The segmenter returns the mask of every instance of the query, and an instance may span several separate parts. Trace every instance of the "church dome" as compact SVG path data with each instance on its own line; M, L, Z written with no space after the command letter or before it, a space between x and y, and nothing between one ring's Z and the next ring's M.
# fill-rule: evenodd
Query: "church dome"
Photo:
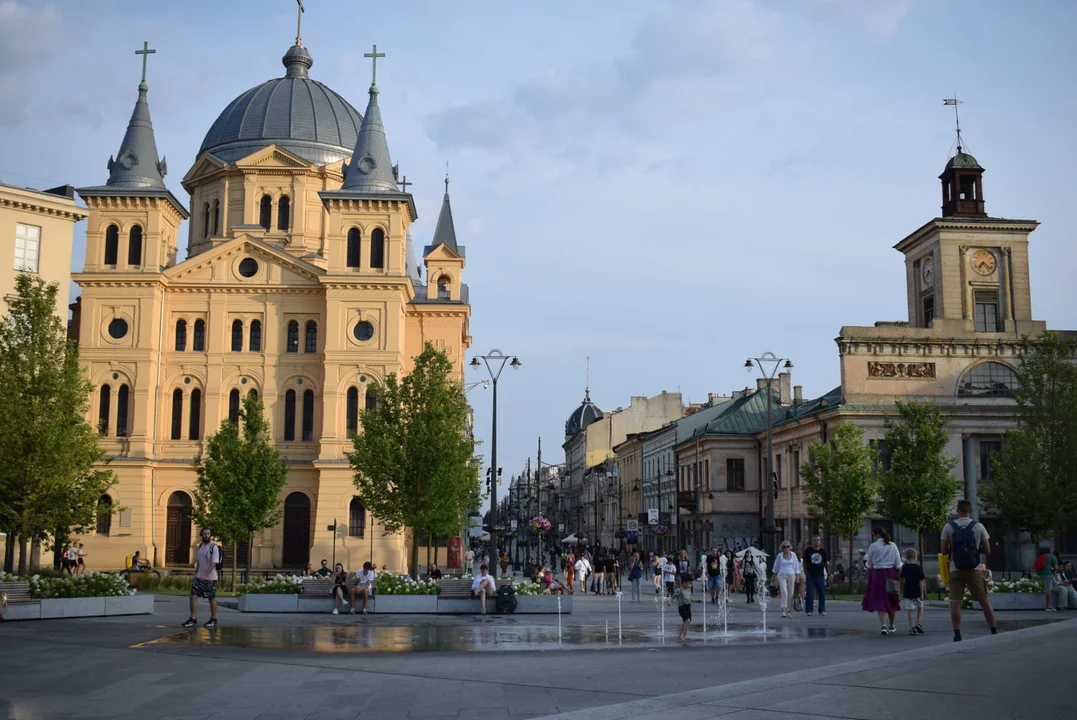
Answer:
M957 153L948 160L946 167L947 170L952 168L963 169L983 169L975 158L969 154L962 151L959 146Z
M591 424L596 421L602 419L603 415L602 411L592 402L589 396L589 390L587 390L583 401L579 407L572 413L566 422L565 429L565 433L566 437L571 437Z
M276 144L318 165L324 165L350 156L355 146L362 118L359 112L341 96L323 84L309 78L308 72L314 61L305 47L296 45L291 47L282 59L286 72L284 77L271 79L242 93L226 106L208 131L198 153L208 151L222 161L233 162L271 144Z

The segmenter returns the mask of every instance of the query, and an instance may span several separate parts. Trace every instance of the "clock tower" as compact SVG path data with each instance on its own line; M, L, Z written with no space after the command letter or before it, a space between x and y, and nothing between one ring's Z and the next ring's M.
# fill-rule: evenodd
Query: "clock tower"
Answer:
M992 217L986 214L982 181L984 168L958 144L957 153L948 161L940 178L942 185L942 214L903 239L894 247L905 255L909 325L919 328L929 328L956 335L971 333L1009 337L1039 333L1044 327L1043 323L1032 320L1029 280L1028 236L1038 225L1037 221Z

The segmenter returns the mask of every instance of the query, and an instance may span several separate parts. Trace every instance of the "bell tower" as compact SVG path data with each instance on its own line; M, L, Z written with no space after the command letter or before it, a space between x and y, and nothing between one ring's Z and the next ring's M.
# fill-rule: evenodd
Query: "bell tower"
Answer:
M965 152L959 143L956 155L948 161L943 172L939 177L942 183L942 217L986 218L982 179L984 170L973 156Z

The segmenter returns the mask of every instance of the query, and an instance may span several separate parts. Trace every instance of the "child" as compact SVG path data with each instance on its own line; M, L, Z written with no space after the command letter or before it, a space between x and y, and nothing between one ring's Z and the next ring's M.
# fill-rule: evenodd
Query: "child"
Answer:
M903 603L908 616L909 626L908 635L924 634L922 623L924 611L923 599L926 593L926 579L922 568L917 562L917 551L912 548L907 548L904 555L906 561L900 572L902 588Z
M678 634L678 640L682 643L687 643L687 638L688 630L691 623L691 610L693 577L690 573L686 573L681 576L679 585L675 591L674 596L677 602L679 614L683 621Z
M744 587L748 604L752 604L755 600L756 589L758 578L758 569L754 557L749 553L745 553L742 569L742 575Z

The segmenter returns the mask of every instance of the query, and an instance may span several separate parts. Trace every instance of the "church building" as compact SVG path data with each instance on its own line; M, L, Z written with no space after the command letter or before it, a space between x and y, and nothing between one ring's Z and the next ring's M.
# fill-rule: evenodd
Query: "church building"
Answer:
M387 535L356 498L347 455L362 412L378 402L374 388L391 373L406 374L427 341L447 353L461 382L464 351L470 346L468 288L463 282L466 249L457 243L446 182L440 216L419 261L413 249L411 225L417 220L416 204L391 159L374 75L362 115L342 96L311 77L313 58L298 36L283 58L284 74L239 94L215 119L181 184L191 199L189 208L165 186L166 161L158 152L150 117L145 70L129 125L102 185L78 189L88 209L85 267L73 277L83 291L74 311L82 364L95 388L89 411L118 482L103 499L98 527L84 541L94 567L120 567L136 549L157 565L190 566L198 533L190 518L196 456L224 420L235 419L245 395L261 397L274 439L289 468L282 522L239 549L239 562L262 568L299 568L333 554L351 570L370 558L392 570L405 570L411 532ZM187 220L186 259L179 261L180 227Z

